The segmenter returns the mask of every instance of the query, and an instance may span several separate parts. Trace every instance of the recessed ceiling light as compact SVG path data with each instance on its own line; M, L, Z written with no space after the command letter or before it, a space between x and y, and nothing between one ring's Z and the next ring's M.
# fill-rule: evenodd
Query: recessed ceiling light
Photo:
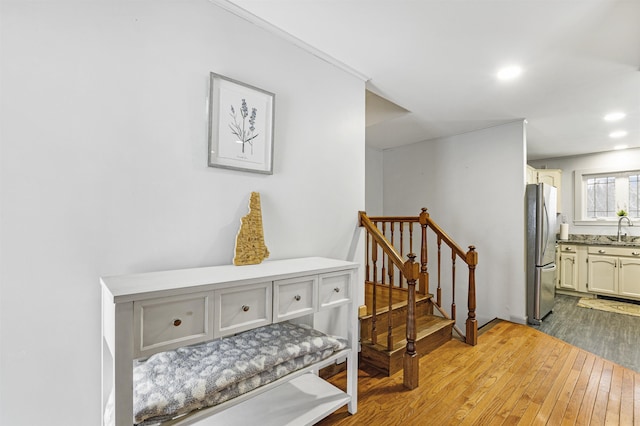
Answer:
M628 133L629 132L622 130L618 130L620 131L615 131L609 134L609 137L614 138L621 138L627 135Z
M609 122L616 121L620 120L626 117L626 114L622 112L613 112L604 116L604 120Z
M626 149L630 146L626 145L616 145L615 147L614 145L614 150L621 150Z
M509 66L499 70L497 74L497 78L501 80L511 80L516 78L520 76L522 72L522 68L518 66Z

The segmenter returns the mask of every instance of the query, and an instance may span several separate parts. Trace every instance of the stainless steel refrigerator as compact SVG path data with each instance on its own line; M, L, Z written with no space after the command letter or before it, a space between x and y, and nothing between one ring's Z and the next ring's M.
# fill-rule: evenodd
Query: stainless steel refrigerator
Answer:
M528 322L532 324L539 324L553 309L557 271L555 262L557 222L556 213L556 187L547 184L542 183L527 185L526 191L527 261L527 312Z

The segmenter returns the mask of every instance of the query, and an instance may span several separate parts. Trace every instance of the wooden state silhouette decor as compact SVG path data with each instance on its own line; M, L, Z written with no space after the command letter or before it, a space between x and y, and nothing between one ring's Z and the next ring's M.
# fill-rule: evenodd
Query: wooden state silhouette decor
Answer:
M238 233L236 237L235 252L233 263L238 266L243 265L260 264L264 259L269 257L269 252L264 242L264 238L260 198L260 194L252 191L249 203L249 213L241 219L241 224Z

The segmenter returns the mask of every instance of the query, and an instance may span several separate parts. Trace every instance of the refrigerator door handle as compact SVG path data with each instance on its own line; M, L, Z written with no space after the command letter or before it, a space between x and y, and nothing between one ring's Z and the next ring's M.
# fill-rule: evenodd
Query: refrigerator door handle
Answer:
M546 199L543 202L543 207L544 213L543 218L544 238L543 242L544 241L542 249L543 253L540 260L544 259L546 252L548 248L549 234L550 222L549 218L549 214L546 203Z
M557 269L557 268L556 264L551 264L553 265L549 265L542 267L542 271L543 269L545 272L549 271L553 271Z

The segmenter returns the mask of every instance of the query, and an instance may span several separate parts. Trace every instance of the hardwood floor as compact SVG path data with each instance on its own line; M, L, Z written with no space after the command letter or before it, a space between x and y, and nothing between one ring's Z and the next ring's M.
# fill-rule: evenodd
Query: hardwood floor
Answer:
M322 421L319 425L512 425L627 425L640 424L640 374L527 326L499 321L479 337L477 346L472 347L454 339L420 360L420 386L410 391L402 387L402 372L387 378L374 371L359 370L359 400L358 413L351 417L344 408ZM331 380L338 386L344 388L345 374L341 372Z

